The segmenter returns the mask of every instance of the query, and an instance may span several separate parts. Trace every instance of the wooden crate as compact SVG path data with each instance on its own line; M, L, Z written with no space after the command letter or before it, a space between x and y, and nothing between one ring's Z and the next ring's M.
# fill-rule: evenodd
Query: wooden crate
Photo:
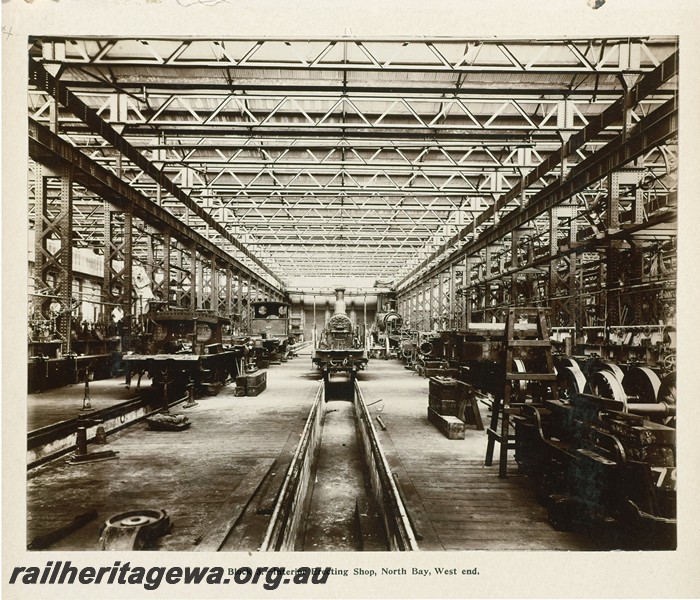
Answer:
M266 381L264 381L256 386L249 386L246 391L246 395L252 397L258 396L261 393L266 389Z
M456 417L447 415L442 415L429 407L428 410L428 420L435 425L447 438L452 440L465 439L465 423Z
M429 407L431 408L440 414L445 415L458 416L458 401L453 399L445 399L437 398L429 394Z
M457 380L451 377L435 376L430 378L429 383L429 395L435 398L444 400L448 399L453 400L458 400L460 392Z

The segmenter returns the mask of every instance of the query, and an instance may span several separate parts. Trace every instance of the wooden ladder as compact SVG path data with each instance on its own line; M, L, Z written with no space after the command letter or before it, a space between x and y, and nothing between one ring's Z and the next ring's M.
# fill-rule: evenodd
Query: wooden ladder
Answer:
M552 359L551 344L547 322L547 309L535 307L519 308L509 308L504 336L505 364L504 394L502 398L496 398L493 403L490 426L487 430L488 438L485 465L491 467L496 442L500 443L499 466L499 477L504 478L507 474L507 450L515 448L514 436L511 432L511 400L514 381L557 381ZM542 373L514 371L520 350L534 348L542 351L546 363L547 371ZM537 339L515 339L515 329L517 319L521 316L536 315ZM555 382L551 387L551 399L558 400L558 390ZM498 424L500 417L500 432Z

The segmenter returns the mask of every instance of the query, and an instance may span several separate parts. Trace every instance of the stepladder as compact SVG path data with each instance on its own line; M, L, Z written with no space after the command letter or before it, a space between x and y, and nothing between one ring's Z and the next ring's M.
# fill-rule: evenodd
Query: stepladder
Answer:
M556 374L553 363L548 323L548 309L539 307L513 307L508 310L504 331L502 356L503 392L501 396L496 397L493 403L490 425L487 429L488 440L485 461L486 466L492 466L496 443L499 443L499 477L507 477L508 451L515 448L512 417L521 403L528 402L536 403L546 398L558 400L558 389L556 383Z

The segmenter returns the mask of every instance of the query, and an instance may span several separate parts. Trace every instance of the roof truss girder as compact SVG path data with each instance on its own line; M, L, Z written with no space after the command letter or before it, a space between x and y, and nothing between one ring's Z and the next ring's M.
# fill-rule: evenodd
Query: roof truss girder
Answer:
M104 38L74 37L69 39L41 37L43 59L69 65L115 67L120 66L138 67L144 66L222 69L241 68L359 71L504 72L532 72L601 73L638 72L660 64L659 46L644 38L550 39L545 42L522 39L488 39L466 38L458 39L324 38L313 39L231 38L206 39Z

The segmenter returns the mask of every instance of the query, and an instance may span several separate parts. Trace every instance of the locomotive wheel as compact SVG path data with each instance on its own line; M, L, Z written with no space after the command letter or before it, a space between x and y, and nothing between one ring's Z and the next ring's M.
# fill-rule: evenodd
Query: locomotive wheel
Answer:
M626 395L620 381L609 371L604 370L593 373L588 380L583 393L591 394L597 396L622 402L626 404Z
M661 382L657 374L648 367L633 367L627 373L622 380L622 384L625 392L628 397L633 396L637 398L636 402L651 404L657 402Z
M575 362L573 366L568 366L563 368L558 374L557 384L559 388L559 394L561 399L569 399L583 392L586 386L586 379L582 372Z
M515 380L512 387L514 392L517 397L517 401L524 401L526 393L528 392L528 388L527 381L521 380ZM526 369L524 360L515 358L517 359L513 359L514 367L514 371L518 373L525 373Z
M612 362L604 361L600 361L595 364L594 369L595 372L607 372L612 374L620 383L623 381L624 375L620 367L616 364Z
M559 369L563 369L567 367L578 368L579 366L577 362L572 358L568 356L563 356L553 356L555 366Z
M668 404L675 405L677 396L676 389L676 372L674 371L664 376L661 381L657 396L658 402L665 402Z

